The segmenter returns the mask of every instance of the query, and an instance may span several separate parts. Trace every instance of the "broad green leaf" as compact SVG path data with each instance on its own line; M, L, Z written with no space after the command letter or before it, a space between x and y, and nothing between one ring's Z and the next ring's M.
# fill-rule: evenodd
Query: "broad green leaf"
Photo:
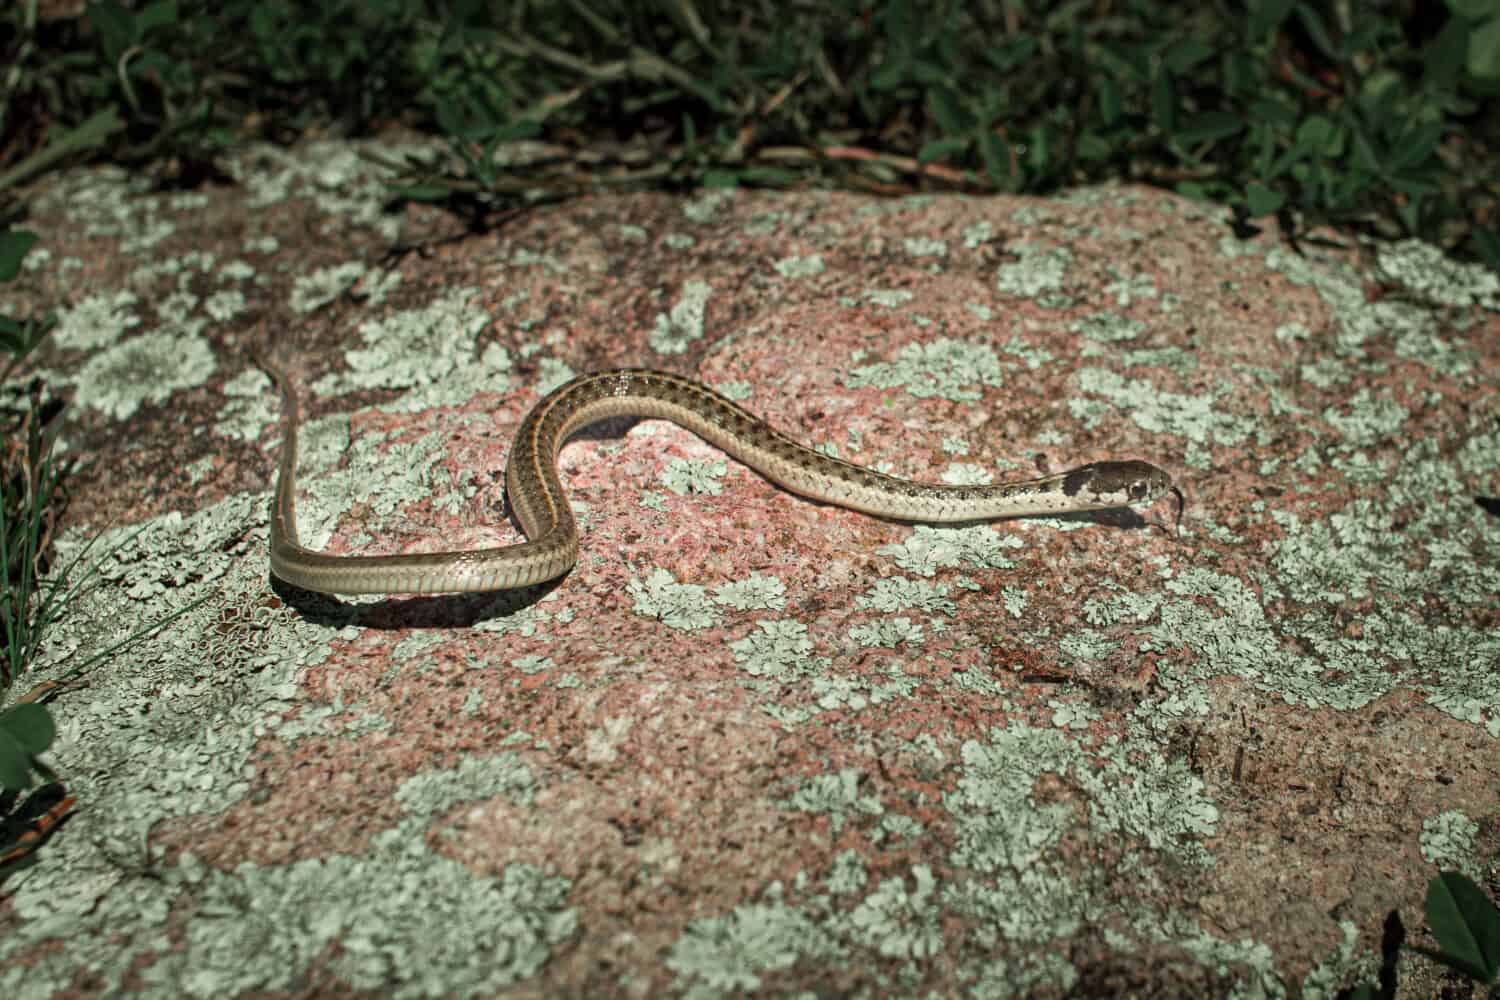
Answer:
M1426 916L1433 935L1450 964L1467 971L1482 983L1493 983L1500 974L1500 913L1471 880L1456 872L1442 872L1430 881L1426 899Z
M1102 75L1098 80L1099 109L1102 122L1106 127L1112 127L1119 121L1122 111L1122 105L1119 88L1113 80Z
M1295 140L1295 147L1300 154L1322 157L1336 157L1343 151L1343 133L1332 120L1320 115L1307 117L1298 127Z
M1470 36L1466 64L1469 71L1475 78L1488 81L1500 79L1500 13L1475 28Z
M107 2L91 4L85 9L85 16L98 35L104 47L109 62L113 64L123 52L137 41L135 18L132 13L113 0Z
M165 25L172 25L178 22L178 6L176 0L158 0L158 2L150 4L140 11L135 18L135 26L139 35L143 37L154 28Z
M1479 20L1483 18L1500 16L1500 0L1447 0L1447 7L1460 17L1469 20Z
M1175 131L1176 98L1170 77L1166 72L1159 72L1152 81L1151 99L1152 115L1157 125L1164 133L1169 134Z
M1424 69L1423 86L1429 93L1453 91L1465 63L1469 46L1470 24L1459 18L1451 18L1438 34L1423 47L1422 54Z
M934 118L946 136L956 136L968 131L974 124L972 116L962 105L955 94L946 87L933 87L927 90L927 102Z
M1386 164L1387 169L1397 171L1418 165L1428 159L1441 138L1445 127L1443 121L1430 121L1409 130L1393 143L1394 149Z
M1272 98L1261 98L1252 103L1249 109L1249 115L1252 120L1287 128L1297 126L1298 116L1295 108L1278 99Z
M1316 10L1306 3L1298 2L1295 6L1298 16L1307 32L1308 36L1326 57L1338 60L1340 53L1331 40L1328 32Z
M8 734L24 752L33 755L42 753L50 746L55 735L55 727L47 711L43 706L33 703L24 703L13 707L0 714L0 730Z
M0 728L0 789L17 790L30 787L30 760L25 751L9 733Z
M438 184L424 185L395 186L390 189L392 195L398 198L414 201L425 202L439 201L449 196L452 192L452 188Z
M1186 39L1171 45L1163 55L1163 63L1173 74L1180 74L1190 69L1214 54L1216 49L1197 39Z
M24 230L2 230L0 234L0 281L10 281L17 275L23 258L38 238L35 234Z
M926 163L943 160L953 154L965 151L973 142L972 138L964 137L956 137L936 140L925 144L918 153L918 163Z
M1500 270L1500 230L1486 227L1476 227L1471 235L1472 241L1479 256L1493 269Z
M1252 218L1271 214L1279 210L1284 203L1285 199L1284 195L1257 182L1252 182L1247 185L1245 194L1247 207Z
M1292 7L1293 0L1261 0L1253 4L1249 14L1249 34L1252 41L1261 41L1267 39L1271 32L1278 28Z
M1237 133L1243 129L1245 122L1241 116L1229 112L1211 111L1191 116L1182 121L1172 136L1187 147L1201 142L1218 140Z

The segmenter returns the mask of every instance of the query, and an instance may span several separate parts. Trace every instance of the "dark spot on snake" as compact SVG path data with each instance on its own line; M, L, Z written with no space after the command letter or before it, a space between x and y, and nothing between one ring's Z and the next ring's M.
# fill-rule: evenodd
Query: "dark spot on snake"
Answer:
M1065 474L1062 484L1062 490L1067 497L1075 497L1093 480L1096 469L1094 463L1071 470Z

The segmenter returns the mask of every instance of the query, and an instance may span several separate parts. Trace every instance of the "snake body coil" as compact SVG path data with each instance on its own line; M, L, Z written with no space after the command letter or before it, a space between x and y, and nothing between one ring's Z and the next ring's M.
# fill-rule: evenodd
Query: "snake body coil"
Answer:
M618 416L661 418L680 424L783 488L809 498L887 518L919 522L960 522L1150 504L1173 487L1169 475L1143 461L1106 461L1035 479L982 486L948 486L908 481L818 453L804 447L700 382L669 373L639 369L614 370L578 376L541 400L522 421L508 460L506 490L527 542L478 550L388 555L331 555L301 546L295 524L295 471L300 418L296 395L286 374L263 358L257 360L281 387L287 417L270 525L270 564L275 576L304 589L334 594L478 592L522 587L548 581L569 571L578 559L578 531L555 466L559 450L573 431L597 421Z

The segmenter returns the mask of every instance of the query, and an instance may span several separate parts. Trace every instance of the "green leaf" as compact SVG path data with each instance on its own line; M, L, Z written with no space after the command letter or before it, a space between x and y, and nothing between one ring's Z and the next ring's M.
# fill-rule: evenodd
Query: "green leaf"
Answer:
M1337 60L1339 56L1338 50L1331 40L1327 30L1317 12L1307 4L1299 2L1295 6L1298 16L1307 32L1308 36L1326 57Z
M1293 0L1262 0L1254 4L1249 14L1249 36L1252 41L1266 41L1271 33L1278 28L1292 7Z
M0 728L0 788L8 790L17 790L29 787L31 767L29 756L11 735Z
M109 63L114 64L121 54L137 41L135 17L114 0L106 2L91 4L85 10L85 15L90 24L98 34Z
M35 234L24 230L0 230L0 281L9 281L14 279L19 271L21 261L38 238Z
M1500 13L1478 27L1470 34L1466 64L1469 71L1476 79L1489 81L1500 79Z
M1164 133L1171 135L1175 130L1176 98L1170 77L1166 72L1159 72L1152 81L1151 98L1152 114L1156 123Z
M1490 268L1500 270L1500 230L1486 227L1476 227L1471 234L1471 239L1478 254Z
M1470 25L1462 19L1451 17L1438 34L1423 47L1422 54L1424 68L1423 89L1430 93L1451 92L1456 88L1458 78L1464 66L1469 45Z
M1246 204L1252 218L1271 214L1279 210L1286 200L1284 195L1257 182L1252 182L1247 185L1245 193Z
M973 140L967 137L957 137L936 140L923 145L918 155L918 162L923 164L931 162L944 160L952 154L964 152L972 144Z
M712 169L705 172L702 177L702 183L705 188L716 189L737 188L739 184L739 176L736 172L720 169Z
M1188 117L1180 123L1173 136L1178 141L1187 146L1195 145L1201 142L1215 141L1237 133L1243 129L1245 122L1241 116L1228 112L1210 111Z
M1294 142L1294 146L1299 155L1317 157L1338 157L1343 149L1343 132L1330 118L1319 115L1307 117L1298 127Z
M1442 872L1430 881L1426 899L1426 914L1428 923L1445 959L1452 966L1467 972L1470 976L1485 984L1493 983L1500 974L1500 913L1471 880L1456 872Z
M144 37L148 32L157 27L176 24L179 20L176 0L160 0L143 8L135 18L135 26L139 36Z
M1296 108L1277 98L1262 98L1252 102L1248 113L1252 120L1285 128L1295 127L1298 123L1298 116Z
M1216 49L1197 39L1186 39L1171 45L1163 55L1163 64L1174 74L1180 74L1189 70L1215 53Z
M935 120L946 136L957 136L970 130L974 124L973 116L962 105L952 91L945 87L932 87L927 92L927 104Z
M1009 154L1007 144L993 132L987 130L979 134L979 150L984 163L987 176L1000 187L1009 190L1019 180L1011 175L1009 163Z
M43 706L33 703L23 703L0 714L0 730L8 734L25 753L32 755L40 754L50 746L55 734L55 727L47 711Z
M1432 181L1422 177L1408 174L1388 177L1388 182L1393 190L1412 196L1426 196L1440 193L1441 187Z
M1500 3L1495 0L1447 0L1447 7L1460 17L1469 20L1478 20L1488 17L1500 16Z
M1101 119L1104 125L1111 128L1119 121L1122 114L1122 104L1119 87L1110 77L1100 76L1098 80L1098 100Z
M1445 127L1443 121L1428 121L1409 130L1393 143L1394 151L1384 166L1389 170L1398 171L1421 164L1430 156L1441 138Z
M453 192L453 188L439 184L419 185L395 186L390 188L391 193L395 198L423 202L441 201Z

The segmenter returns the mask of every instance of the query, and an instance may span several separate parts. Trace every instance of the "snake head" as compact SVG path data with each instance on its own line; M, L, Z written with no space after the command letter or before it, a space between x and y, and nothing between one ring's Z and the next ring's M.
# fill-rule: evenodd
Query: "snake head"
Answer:
M1097 509L1106 509L1151 504L1173 488L1172 478L1160 468L1139 460L1092 463L1072 470L1064 475L1062 489L1066 495Z

